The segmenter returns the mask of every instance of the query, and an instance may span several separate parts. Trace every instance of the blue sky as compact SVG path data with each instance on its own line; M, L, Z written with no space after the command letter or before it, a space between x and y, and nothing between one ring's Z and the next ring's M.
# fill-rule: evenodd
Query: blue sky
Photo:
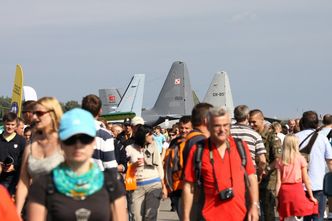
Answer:
M332 113L330 100L326 95L330 92L332 63L332 2L327 0L323 1L160 1L88 1L84 0L58 1L18 1L0 0L0 7L0 95L10 96L16 63L20 63L23 67L25 75L25 84L35 88L39 96L55 96L61 101L75 100L80 101L83 96L90 93L97 94L99 88L125 87L133 74L146 73L144 106L148 108L153 106L173 61L180 60L187 64L191 79L191 83L199 98L203 98L213 76L218 71L226 71L229 76L235 105L246 104L251 108L261 108L267 116L286 117L294 117L300 115L304 110L313 109L321 114Z

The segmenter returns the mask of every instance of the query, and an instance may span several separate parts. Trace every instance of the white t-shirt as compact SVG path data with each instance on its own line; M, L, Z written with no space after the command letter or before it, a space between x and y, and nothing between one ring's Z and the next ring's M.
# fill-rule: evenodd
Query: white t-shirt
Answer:
M327 137L320 133L319 133L312 147L310 155L310 160L308 166L308 173L312 186L312 190L314 191L318 191L323 189L323 181L325 173L326 161L328 159L332 159L332 149L331 145L328 140ZM315 130L309 129L307 130L301 131L295 134L300 139L300 143L309 135ZM308 143L310 139L309 137L301 146L300 149L304 148Z

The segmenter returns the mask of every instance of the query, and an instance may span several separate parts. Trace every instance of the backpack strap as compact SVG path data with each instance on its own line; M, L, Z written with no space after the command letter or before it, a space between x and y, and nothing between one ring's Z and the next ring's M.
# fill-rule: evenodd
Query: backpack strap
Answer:
M248 218L248 213L250 206L251 202L250 197L250 193L249 189L250 185L248 174L246 170L247 161L247 157L246 152L243 145L243 141L242 140L238 138L234 138L236 144L237 150L240 156L241 160L241 164L243 168L244 173L245 191L245 202L247 210L247 212L245 220L249 219Z
M250 185L250 184L247 172L246 173L247 157L243 144L243 141L241 139L235 138L234 138L238 152L240 156L241 160L241 164L244 170L244 174L245 180L246 189L248 190L248 189Z
M299 147L301 147L305 141L311 137L315 132L314 130L313 132L308 135L299 145Z
M310 154L311 152L311 148L312 150L313 145L315 142L319 134L317 130L316 130L308 136L305 140L309 137L311 136L311 137L308 143L305 147L300 150L301 154L302 153ZM304 141L301 142L300 147L302 143L303 144Z
M243 167L246 167L247 163L247 158L246 153L243 146L242 140L237 138L234 138L236 145L237 149L241 159L241 163Z
M172 170L171 166L174 161L174 159L172 163L172 154L173 149L170 149L174 147L170 147L166 150L166 154L164 160L164 171L165 175L164 176L164 180L166 187L170 189L170 191L173 191L173 181L172 177L173 173L173 168Z
M202 187L201 171L202 163L202 159L204 144L204 140L197 143L196 144L197 148L195 152L194 159L194 166L196 182L198 187Z
M329 133L327 135L328 141L329 139L329 142L332 137L332 128Z
M197 149L195 150L193 162L194 164L195 175L196 181L194 184L194 197L193 202L197 205L195 209L197 210L195 211L191 210L191 216L195 216L195 220L205 220L202 215L202 212L205 200L203 184L203 179L202 181L201 175L202 159L205 142L204 140L197 142L196 145Z

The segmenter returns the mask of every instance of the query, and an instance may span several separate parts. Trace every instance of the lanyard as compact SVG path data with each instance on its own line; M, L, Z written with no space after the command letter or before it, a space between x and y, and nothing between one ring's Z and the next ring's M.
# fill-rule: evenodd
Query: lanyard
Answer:
M220 192L217 179L215 170L214 165L213 151L212 148L211 144L211 140L209 138L208 142L209 150L209 154L210 162L212 166L213 174L215 181L215 186L218 192ZM227 144L227 148L226 150L229 156L229 164L230 172L231 178L230 176L231 182L231 187L233 187L232 170L230 154L230 146L228 142L225 144Z

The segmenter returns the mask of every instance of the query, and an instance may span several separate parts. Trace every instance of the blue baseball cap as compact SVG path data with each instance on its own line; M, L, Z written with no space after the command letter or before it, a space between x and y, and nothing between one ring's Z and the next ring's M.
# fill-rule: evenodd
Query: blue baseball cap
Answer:
M65 140L76 134L85 134L95 138L96 134L96 130L95 121L91 113L80 108L75 108L71 110L66 112L62 117L60 122L59 133L60 140Z

